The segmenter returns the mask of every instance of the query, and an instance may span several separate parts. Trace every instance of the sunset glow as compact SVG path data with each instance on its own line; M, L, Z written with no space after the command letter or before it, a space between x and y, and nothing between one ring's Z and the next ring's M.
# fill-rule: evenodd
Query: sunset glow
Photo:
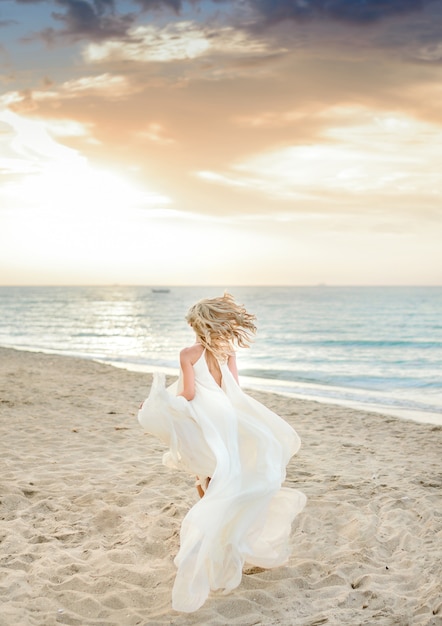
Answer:
M442 2L405 3L365 3L359 13L343 0L339 11L320 12L316 0L304 3L280 2L278 15L266 2L177 2L173 13L170 2L140 2L83 4L84 14L70 0L63 3L3 2L0 13L2 90L0 97L0 284L78 284L93 283L170 284L441 284L442 280L442 147L441 30Z

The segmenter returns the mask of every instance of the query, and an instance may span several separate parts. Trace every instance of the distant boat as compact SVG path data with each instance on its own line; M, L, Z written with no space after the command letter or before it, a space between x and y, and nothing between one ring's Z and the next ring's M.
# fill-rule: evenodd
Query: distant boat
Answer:
M170 289L164 288L152 288L152 292L155 293L169 293L170 291Z

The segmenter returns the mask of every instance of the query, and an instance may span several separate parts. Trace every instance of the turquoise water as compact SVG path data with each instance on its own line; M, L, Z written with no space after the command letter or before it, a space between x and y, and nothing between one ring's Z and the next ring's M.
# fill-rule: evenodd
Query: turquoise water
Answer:
M258 334L251 349L239 351L238 360L243 385L261 388L320 400L359 406L427 421L442 421L442 288L438 287L237 287L229 289L235 298L258 316ZM180 348L193 343L194 337L184 319L187 309L198 299L222 294L223 289L216 287L170 287L168 292L154 292L151 287L108 286L104 287L0 287L0 345L29 350L38 350L101 360L129 368L151 371L158 368L176 373Z

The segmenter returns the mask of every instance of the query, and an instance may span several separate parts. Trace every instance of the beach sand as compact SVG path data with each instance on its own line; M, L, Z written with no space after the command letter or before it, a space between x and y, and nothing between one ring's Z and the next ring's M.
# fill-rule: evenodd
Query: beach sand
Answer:
M442 622L442 568L441 427L356 411L352 409L257 392L250 393L293 424L303 441L301 450L289 465L287 484L303 490L308 498L307 506L295 521L292 535L293 553L287 566L272 570L246 569L240 586L229 595L213 594L198 612L183 615L171 610L171 591L175 574L173 559L178 549L180 522L197 497L193 478L161 466L163 446L143 432L137 421L138 404L147 396L151 376L75 358L0 349L0 457L0 626L50 626L60 624L83 626L210 625L356 626L361 625L440 626Z

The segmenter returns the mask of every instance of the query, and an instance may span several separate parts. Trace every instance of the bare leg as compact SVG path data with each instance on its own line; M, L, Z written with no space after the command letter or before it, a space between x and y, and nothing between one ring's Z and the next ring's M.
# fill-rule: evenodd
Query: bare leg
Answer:
M204 492L202 488L200 480L199 480L197 476L197 480L195 484L199 496L201 499L204 495Z
M204 478L206 479L200 479L197 475L197 480L195 484L198 494L201 498L204 496L210 482L210 477Z

